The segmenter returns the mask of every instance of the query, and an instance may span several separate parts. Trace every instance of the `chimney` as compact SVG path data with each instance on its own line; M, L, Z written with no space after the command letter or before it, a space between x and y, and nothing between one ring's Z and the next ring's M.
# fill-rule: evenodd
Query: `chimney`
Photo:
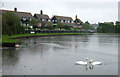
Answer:
M76 18L77 20L77 16L76 14Z
M41 16L43 13L43 11L41 9L40 12Z
M15 12L17 12L17 8L15 6L14 11Z

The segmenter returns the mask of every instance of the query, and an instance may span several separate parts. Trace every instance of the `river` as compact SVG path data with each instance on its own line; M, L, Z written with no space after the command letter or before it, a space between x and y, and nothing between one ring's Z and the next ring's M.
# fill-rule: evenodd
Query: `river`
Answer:
M96 34L92 35L83 35L55 36L36 37L32 38L20 39L22 43L20 47L18 48L3 49L2 57L3 65L2 72L3 70L3 75L118 75L118 35L116 34ZM88 66L79 65L75 65L75 62L81 60L85 60L85 58L92 59L95 61L98 60L102 62L102 65L96 65L91 68L90 69L88 64Z

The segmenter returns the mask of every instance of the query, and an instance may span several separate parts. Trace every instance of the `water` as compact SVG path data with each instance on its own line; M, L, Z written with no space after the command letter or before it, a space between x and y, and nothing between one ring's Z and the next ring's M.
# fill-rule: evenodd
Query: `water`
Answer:
M62 36L53 36L41 37L31 38L21 39L22 43L21 47L20 48L12 49L4 49L2 55L3 53L3 74L6 75L118 75L118 35L114 34L115 35L103 34L99 35L95 34L97 35L82 35ZM102 65L99 65L93 66L93 69L90 69L89 66L75 65L75 62L79 60L85 60L86 56L87 57L90 59L92 59L102 61Z

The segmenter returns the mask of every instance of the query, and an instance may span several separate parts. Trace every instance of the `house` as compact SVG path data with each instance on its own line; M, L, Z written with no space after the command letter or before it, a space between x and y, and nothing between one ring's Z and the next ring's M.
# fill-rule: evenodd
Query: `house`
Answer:
M92 27L96 29L97 29L98 26L99 28L99 24L94 23L96 24L91 24Z
M53 23L53 26L56 26L58 21L59 22L66 24L64 25L74 26L75 26L75 25L72 18L71 17L61 16L54 15L51 19Z
M31 13L27 12L18 12L16 7L15 9L14 7L14 11L8 10L2 10L2 13L9 12L13 12L18 16L19 16L21 20L21 24L27 26L29 26L29 21L33 18Z
M40 14L34 14L34 18L38 19L43 27L44 26L45 26L46 23L51 21L48 15L44 14L43 15L43 11L41 9Z
M76 17L74 21L75 25L75 27L81 28L82 27L82 23L84 23L79 19L77 18L77 14Z

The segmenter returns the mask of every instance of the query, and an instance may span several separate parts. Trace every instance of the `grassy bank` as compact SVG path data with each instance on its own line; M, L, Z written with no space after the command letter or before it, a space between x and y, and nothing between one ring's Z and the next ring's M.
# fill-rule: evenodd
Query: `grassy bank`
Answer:
M45 36L54 35L52 36L57 35L78 35L91 34L89 33L39 33L35 34L25 34L13 35L9 36L7 35L3 35L2 38L2 44L5 43L15 43L19 41L20 40L16 38L30 37L34 37L37 36L35 37L40 36Z

